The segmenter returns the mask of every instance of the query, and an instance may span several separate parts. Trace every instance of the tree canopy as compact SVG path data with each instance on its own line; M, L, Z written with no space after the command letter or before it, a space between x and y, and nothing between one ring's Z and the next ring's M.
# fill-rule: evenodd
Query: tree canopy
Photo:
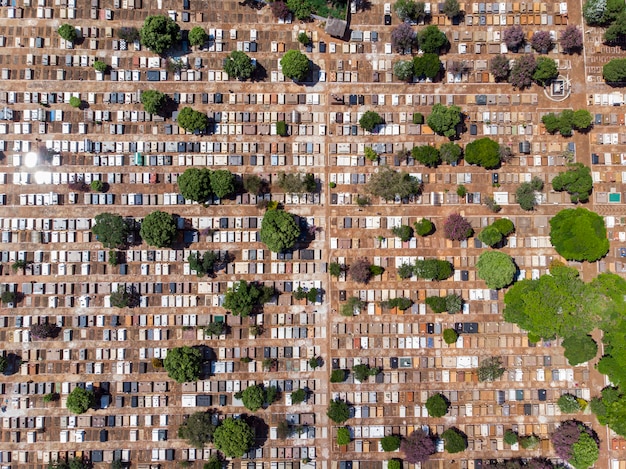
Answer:
M558 76L558 71L555 60L551 58L543 56L540 56L536 61L536 67L533 73L533 79L537 82L543 86Z
M301 233L301 231L295 218L291 213L281 210L268 210L263 217L260 233L261 241L266 244L269 249L273 252L282 252L291 249L295 244Z
M567 171L561 173L552 180L553 189L557 191L566 191L570 194L571 202L588 202L593 186L593 181L590 168L578 162L568 165Z
M376 126L381 124L385 121L379 114L374 111L366 111L359 120L359 124L361 128L369 132L372 132Z
M621 83L626 81L626 59L612 59L603 66L603 76L605 80L610 83Z
M478 277L485 281L488 288L493 289L500 289L510 285L513 281L517 268L511 257L506 253L495 251L488 251L481 254L476 264Z
M387 452L396 451L400 446L401 442L401 438L397 435L387 435L380 440L383 451Z
M153 16L148 16L145 20L143 26L140 31L140 39L142 44L149 49L157 54L162 54L177 43L181 38L179 25L172 19L168 16L162 15L157 15Z
M163 93L157 90L146 90L141 92L141 102L143 105L146 112L153 114L157 114L160 112L167 101L167 96Z
M173 215L160 211L154 211L145 217L142 222L140 231L140 235L147 244L157 247L170 247L175 238L177 231Z
M332 421L336 423L341 424L350 418L350 408L346 401L339 399L334 399L336 400L331 400L327 411L327 415Z
M207 40L208 36L206 32L203 27L198 26L194 26L189 32L188 36L189 42L191 46L200 46L204 44Z
M192 108L187 106L182 108L179 112L176 121L180 127L189 132L204 131L209 125L209 120L207 114L197 111Z
M576 469L586 469L593 465L598 458L599 454L599 449L597 437L592 429L579 422L572 420L566 420L560 425L551 436L553 446L558 456L567 461Z
M67 41L71 42L75 42L78 36L77 31L75 27L67 23L60 26L57 31L60 37Z
M234 180L235 180L234 176L230 171L226 170L215 170L210 173L211 190L215 193L215 195L220 198L223 198L231 194L235 191Z
M91 390L87 390L81 387L76 386L68 396L66 403L67 408L74 414L81 414L87 411L91 407L95 404L95 393Z
M178 181L179 189L184 198L190 200L202 203L206 201L213 193L211 185L211 171L207 168L188 168L179 176Z
M268 301L273 293L272 288L257 285L256 283L249 283L242 279L241 281L235 282L225 295L222 306L226 309L231 311L236 316L247 317L256 309Z
M231 77L241 80L245 80L251 77L255 67L250 57L242 51L232 51L224 61L224 71Z
M250 411L254 412L261 408L264 404L266 399L266 394L263 386L259 385L251 385L246 388L241 394L241 398L244 405Z
M169 377L180 383L197 381L200 377L202 366L202 354L199 349L186 346L174 348L169 350L163 364L167 372Z
M108 248L117 248L125 245L127 241L128 227L125 221L120 215L105 212L95 216L95 223L92 227L92 231L98 241L102 243L103 247Z
M584 261L593 262L602 258L608 253L609 243L603 218L595 213L583 208L567 209L560 211L557 215L550 219L550 239L557 252L568 260Z
M215 430L213 436L213 441L215 448L222 452L226 456L232 458L240 458L251 448L254 442L254 433L251 427L241 419L237 419L229 417L222 421L220 425Z
M414 75L418 78L424 78L434 80L440 73L443 66L437 54L431 53L426 53L422 55L418 55L413 58Z
M394 200L397 196L402 199L414 195L418 195L421 191L422 186L420 181L406 172L394 170L386 166L379 169L378 173L373 173L366 185L367 191L373 196L377 196L387 200Z
M413 158L422 164L428 167L436 167L440 164L441 160L440 152L435 147L428 145L423 145L421 146L417 146L412 149L412 154Z
M440 393L429 396L426 402L425 406L428 412L429 416L434 417L443 417L448 411L449 405L450 405L446 397Z
M475 164L483 167L486 169L492 169L497 168L500 164L500 155L499 151L500 145L496 142L488 137L485 137L471 142L465 147L465 161L470 164Z
M212 422L212 414L208 412L195 412L187 418L179 428L178 431L178 437L186 440L192 446L201 450L207 443L212 442L215 426Z
M431 112L426 120L429 127L436 133L451 138L451 139L457 135L457 127L462 119L462 115L460 107L454 105L446 106L440 103L436 103L432 108Z
M288 50L280 60L280 64L282 68L282 72L285 77L290 78L296 81L303 81L308 75L310 67L310 61L306 55L297 50Z
M444 47L448 45L448 41L444 32L439 29L436 25L428 25L418 33L418 40L420 49L425 53L432 53L437 54Z
M467 447L467 437L461 431L453 427L446 430L441 434L441 437L444 441L444 449L450 453L456 453L464 451Z
M404 453L406 461L411 464L416 464L426 462L435 451L435 444L432 437L420 429L414 431L407 437L402 439L400 450Z
M499 378L504 374L505 370L503 366L502 358L497 356L492 356L482 361L477 371L479 382L486 382L494 381Z

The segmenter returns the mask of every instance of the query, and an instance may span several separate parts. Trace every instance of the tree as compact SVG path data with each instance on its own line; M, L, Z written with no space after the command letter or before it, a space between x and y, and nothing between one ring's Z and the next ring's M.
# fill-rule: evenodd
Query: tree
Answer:
M492 169L496 168L500 165L499 144L488 137L486 137L470 142L465 149L465 161L469 164L475 164L481 166L486 169Z
M572 445L572 456L568 461L575 469L586 469L594 465L594 463L598 460L599 454L599 447L597 441L586 432L581 432L579 440Z
M288 212L281 210L268 210L263 217L260 233L260 239L273 252L282 252L291 249L295 244L301 233L300 228L297 223L294 216Z
M561 423L552 435L551 438L555 451L559 457L568 461L571 465L577 469L586 469L594 464L598 457L598 446L597 437L593 430L581 423L574 420L568 420Z
M603 67L603 76L605 80L610 83L620 83L626 81L626 59L613 59L605 64Z
M543 115L541 120L545 127L547 132L551 134L555 133L559 130L560 124L560 118L556 114L552 113L548 113Z
M491 247L495 246L502 241L503 236L498 230L498 229L492 226L488 226L479 233L478 238L481 242Z
M145 217L142 223L140 231L140 235L148 245L161 248L164 247L169 247L175 239L177 231L173 215L160 211L154 211Z
M392 30L391 35L392 47L399 53L403 54L412 49L416 42L416 35L413 29L410 24L403 22L397 26Z
M80 107L82 102L79 97L75 96L71 96L73 97L70 97L69 104L74 108L78 108Z
M394 65L393 71L396 76L399 80L406 81L412 81L414 74L414 66L412 60L399 60Z
M190 31L188 35L189 42L191 46L200 46L204 44L207 40L208 36L206 32L203 28L199 26L194 26Z
M69 42L74 43L78 37L78 33L75 27L69 24L65 23L59 27L57 31L60 37Z
M603 218L595 213L583 208L561 210L557 215L550 219L550 239L557 252L568 260L595 262L605 256L609 249L609 243Z
M123 218L118 215L106 212L95 215L95 223L92 227L92 232L96 237L97 240L106 248L117 248L125 245L127 240L128 232L128 227Z
M458 339L459 335L456 331L457 330L449 328L443 330L443 339L446 344L451 344L455 343Z
M415 231L419 236L424 237L429 235L433 233L435 228L433 223L429 219L423 218L419 221L414 224Z
M567 171L561 173L553 179L552 184L554 190L559 191L567 191L570 195L572 203L588 202L593 186L593 180L591 176L591 172L589 167L585 166L581 163L569 164Z
M345 401L338 398L330 401L329 407L327 411L327 415L334 423L341 424L350 418L350 410L349 406Z
M209 125L209 120L207 114L195 110L190 107L185 107L181 110L180 110L176 119L178 125L186 131L191 132L195 132L204 131Z
M186 346L169 349L163 363L165 369L168 373L169 377L179 383L192 382L199 380L202 369L202 354L199 349Z
M452 19L458 16L461 12L460 6L457 0L445 0L443 10L443 12L448 18Z
M305 46L309 45L311 40L309 36L306 32L303 31L299 33L297 38L300 43Z
M460 123L462 119L461 109L456 105L447 106L437 103L432 108L431 114L427 118L427 123L432 130L436 133L451 138L451 139L457 135L457 127Z
M563 394L558 398L557 404L562 413L576 413L580 412L581 408L577 398L571 394Z
M502 37L508 49L515 50L519 49L520 46L522 46L525 40L525 34L520 25L514 25L507 28L503 31Z
M453 427L446 430L441 434L441 437L444 441L444 449L450 453L456 453L464 451L467 447L467 437L461 431Z
M435 444L431 436L420 429L414 431L407 437L402 440L400 450L404 453L406 461L411 464L417 464L426 462L435 451Z
M179 428L178 431L178 437L186 440L192 446L196 448L201 449L208 443L212 441L215 427L212 422L212 414L208 412L195 412L187 418Z
M423 3L417 2L413 0L397 0L393 7L395 12L401 21L404 22L407 20L411 21L416 22L425 16L425 8Z
M230 171L226 170L215 170L210 173L211 188L217 197L223 198L231 194L235 191L234 182L234 175Z
M254 433L250 426L241 419L237 419L229 417L222 421L220 425L215 430L213 436L213 441L215 448L222 452L226 457L235 458L240 458L251 448L254 442Z
M518 434L514 431L510 429L507 429L504 434L504 438L503 439L506 444L511 445L518 443Z
M547 31L536 31L533 35L531 39L531 46L535 51L539 53L544 54L548 53L553 46L552 35Z
M416 56L413 58L414 74L417 78L435 80L440 73L443 66L437 54L431 53L425 53L425 54Z
M312 193L316 191L317 185L314 175L310 173L306 174L298 173L287 173L281 172L279 174L277 183L279 187L287 193L295 194Z
M513 222L509 219L505 218L501 218L493 222L492 226L498 230L503 236L507 236L513 232L515 228Z
M119 308L133 307L133 296L127 287L123 285L118 285L117 290L111 292L110 297L110 302L111 306Z
M537 204L536 195L535 191L530 183L527 182L520 184L516 191L516 199L522 209L528 211L532 211Z
M421 30L418 35L419 48L425 53L431 53L438 54L441 49L448 45L448 41L444 32L440 30L436 25L429 25Z
M376 126L381 124L385 121L379 114L373 111L366 111L359 120L359 124L361 128L369 132L372 132Z
M257 195L261 192L264 187L266 183L263 179L256 175L252 174L253 175L245 175L243 178L243 186L245 190L251 194Z
M490 71L494 76L495 80L498 82L503 82L508 80L510 72L510 68L509 59L504 55L500 54L492 58L490 62Z
M155 90L146 90L141 92L141 102L144 107L144 111L153 114L158 114L163 108L167 101L167 96L163 93L159 91Z
M441 160L440 153L436 148L429 145L424 145L422 146L417 146L412 149L412 154L413 158L424 165L428 167L436 167L440 164Z
M219 336L225 333L227 328L226 324L222 321L213 321L207 325L204 330L205 334L213 336Z
M172 19L168 16L162 15L157 15L153 16L148 16L145 20L143 26L139 32L141 43L153 52L160 55L176 44L181 38L179 25Z
M211 171L206 168L187 168L184 172L178 179L179 190L185 199L191 200L202 203L206 201L213 193L211 185Z
M583 35L581 30L575 25L568 25L565 30L561 33L560 38L560 45L564 52L569 54L578 53L582 50L583 46Z
M473 233L473 229L467 220L459 214L452 214L444 221L444 234L447 239L458 241L462 241L468 239Z
M368 260L364 258L360 258L355 261L349 268L349 273L352 280L358 283L367 283L371 277L371 273L370 268L371 264Z
M209 459L208 462L203 465L203 469L221 469L223 468L223 464L220 458L217 454L213 454Z
M413 195L418 195L421 191L422 185L420 181L408 173L400 171L396 171L386 166L380 169L377 173L373 173L366 185L366 190L373 196L377 196L387 200L393 200L397 197L403 199Z
M588 110L584 109L580 109L575 111L574 110L572 121L573 127L578 130L583 131L587 130L591 127L593 123L593 119L591 114Z
M278 0L270 3L270 8L274 16L278 19L285 19L290 15L290 11L287 5L284 1Z
M527 54L522 56L514 62L509 78L509 82L515 87L521 89L528 87L532 84L533 76L537 67L535 56L531 54Z
M293 405L299 404L303 402L307 399L307 393L304 389L300 388L295 391L291 393L291 401Z
M562 345L565 350L564 354L570 365L575 366L579 364L587 362L595 357L598 350L597 344L590 335L573 335L568 337L563 340Z
M100 180L95 180L90 183L90 187L92 191L97 192L104 192L105 187L106 187L104 183Z
M501 357L493 356L482 361L477 371L478 373L478 378L480 382L490 381L494 381L499 378L504 374L505 370Z
M458 144L451 142L447 142L442 144L439 150L442 161L448 164L453 165L457 164L461 160L463 150Z
M55 324L47 323L35 323L31 324L30 329L30 333L33 339L41 339L54 338L59 334L59 329Z
M488 251L481 254L476 264L478 277L485 281L488 288L493 289L500 289L509 285L513 282L517 269L513 260L509 255L502 252L494 251Z
M347 370L341 369L336 369L331 372L331 376L330 381L333 383L340 383L344 382L347 378L348 372L347 374Z
M261 408L265 402L265 391L262 386L258 385L253 385L247 387L241 394L241 398L244 405L250 411L254 412Z
M413 236L413 230L410 226L406 225L399 225L401 226L397 226L392 229L392 233L399 238L404 242L409 241Z
M249 56L243 52L239 51L232 51L224 61L224 71L231 77L241 80L245 80L250 78L255 69L255 66Z
M271 297L274 291L269 287L264 287L260 286L255 283L249 283L243 280L234 283L232 287L226 292L222 306L226 309L230 311L236 316L247 317L257 308L268 301Z
M365 305L365 303L361 301L358 297L350 297L342 306L340 311L341 315L348 317L353 316L355 312L362 309ZM369 268L368 271L369 273Z
M455 314L461 311L463 304L463 300L461 296L456 294L449 294L444 297L445 301L446 311L450 314Z
M94 69L98 72L104 73L107 71L108 67L108 66L105 62L100 60L96 60L93 64Z
M287 5L290 11L292 11L298 20L307 20L311 15L314 11L314 6L311 1L307 0L287 0Z
M619 0L606 0L606 5L604 9L602 20L603 24L609 24L615 22L625 12L626 8L625 4Z
M345 268L344 266L338 263L331 263L329 266L329 272L331 276L338 278L340 277Z
M361 382L367 381L370 376L375 376L380 373L380 369L376 367L371 367L366 364L360 364L352 366L352 371L354 375L355 379Z
M558 71L556 63L553 59L547 57L541 56L536 60L536 66L535 70L533 74L533 79L541 85L543 86L558 76Z
M344 446L349 444L351 440L350 430L346 427L339 427L337 430L337 445L340 446Z
M400 436L396 435L387 435L380 440L381 446L384 452L391 452L395 451L400 448L401 440Z
M591 26L599 25L603 24L604 20L604 13L606 6L606 0L587 0L583 6L583 16L587 24Z
M16 302L18 298L18 294L16 292L10 291L3 291L1 295L1 301L6 305L10 303L14 303Z
M439 393L429 396L426 402L425 406L428 412L429 416L434 417L442 417L447 414L449 407L449 402L446 397Z
M95 396L93 391L89 390L76 386L68 396L66 402L66 406L72 413L77 414L82 414L95 404Z
M302 81L306 78L310 68L310 63L308 57L304 54L297 50L288 50L280 60L283 75L296 81Z
M488 207L493 213L497 213L500 211L502 207L498 204L496 203L494 198L490 196L485 196L484 201L484 205Z
M138 30L134 27L122 27L116 30L118 38L127 42L133 42L140 39L140 34Z

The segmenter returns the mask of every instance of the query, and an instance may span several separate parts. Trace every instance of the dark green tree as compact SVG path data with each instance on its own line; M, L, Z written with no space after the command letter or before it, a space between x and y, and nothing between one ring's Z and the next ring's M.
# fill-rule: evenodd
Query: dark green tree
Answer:
M419 236L424 237L429 235L433 233L435 228L433 223L429 219L424 218L414 224L415 231Z
M446 16L451 19L457 17L461 12L460 5L458 1L456 0L445 0L444 5L443 11Z
M442 417L447 414L448 410L450 404L448 400L444 395L438 393L430 396L426 401L425 406L428 412L429 416L434 417Z
M180 127L189 132L203 131L209 126L209 120L206 114L195 110L190 107L185 107L179 111L176 121Z
M492 169L496 168L500 165L499 144L488 137L484 137L473 141L466 146L465 151L465 161L469 164L475 164L481 166L486 169Z
M100 60L96 60L93 64L93 68L98 72L104 73L107 71L108 67L108 66L105 62Z
M506 253L495 251L488 251L481 254L476 264L478 277L485 281L488 288L493 289L501 289L511 284L517 271L517 268L511 257Z
M208 412L195 412L187 418L179 428L178 431L178 437L186 440L192 446L201 450L208 442L209 444L212 440L215 427L212 422L212 414Z
M344 446L349 444L351 440L350 430L346 427L339 427L337 430L337 445L340 446Z
M128 231L128 227L123 218L119 215L104 212L95 216L95 223L92 227L92 232L96 237L97 241L101 242L104 248L116 248L124 246L127 241Z
M373 196L377 196L387 200L394 200L396 196L404 198L414 195L418 195L421 191L422 185L420 181L408 173L394 170L388 167L383 167L376 173L372 174L366 186L367 191Z
M161 248L170 246L176 237L177 231L173 215L160 211L155 211L144 217L140 230L140 234L143 240L149 245Z
M76 386L68 396L66 403L67 408L74 414L82 414L95 404L95 395L93 391L89 390Z
M298 81L303 81L308 75L310 68L310 61L306 55L297 50L288 50L280 60L283 75L288 78Z
M400 448L401 440L400 436L396 435L387 435L380 440L381 446L384 452L390 452L395 451Z
M252 446L254 442L254 433L250 426L241 419L237 419L229 417L222 421L220 425L215 430L213 436L213 441L215 448L222 452L226 457L235 458L241 458Z
M301 233L300 228L297 223L294 216L288 212L281 210L268 210L265 214L262 223L260 234L261 241L266 244L269 249L273 252L282 252L291 249L295 244Z
M341 369L336 369L331 372L331 376L330 381L333 383L340 383L344 382L347 378L348 375L347 370Z
M450 453L456 453L464 451L467 447L467 437L459 430L453 427L446 430L441 434L441 438L444 440L444 449Z
M366 111L359 120L359 124L361 128L369 132L373 131L376 126L381 124L385 121L379 114L373 111Z
M299 404L305 401L307 397L307 393L304 389L300 388L295 391L291 393L291 401L293 405Z
M451 344L455 343L458 339L459 335L456 331L457 330L449 328L443 330L443 339L446 344Z
M293 12L295 17L299 20L307 20L315 10L313 3L309 0L287 0L287 6L289 10Z
M189 42L191 46L200 46L204 44L207 40L208 36L206 32L203 28L199 26L194 26L189 32L188 36Z
M410 226L406 225L401 225L393 228L392 231L393 234L401 239L401 241L405 242L410 240L413 236L413 230Z
M440 73L443 66L437 54L431 53L425 53L425 54L416 56L413 58L414 74L417 78L424 78L434 80Z
M143 26L139 32L141 43L153 52L160 55L173 46L177 44L181 37L179 25L169 17L164 15L157 15L153 16L148 16L145 20Z
M438 54L442 48L448 45L448 41L444 32L439 29L436 25L429 25L421 30L418 34L418 40L420 48L424 53L431 53Z
M482 361L478 369L478 378L480 382L490 381L494 381L502 376L506 370L503 366L502 358L494 356L486 359Z
M231 77L241 80L245 80L250 78L255 70L255 66L249 56L243 52L239 51L232 51L224 61L224 71Z
M273 292L272 288L260 286L255 283L249 283L242 280L234 283L233 287L229 288L224 298L223 305L224 308L231 311L236 316L247 317L257 308L261 306L269 300Z
M558 70L556 64L556 62L552 59L544 56L540 56L536 61L536 68L533 74L533 79L538 83L543 86L551 81L558 76Z
M331 402L327 411L327 415L334 423L341 424L350 418L350 408L346 401L339 399L329 401Z
M451 138L451 139L457 135L457 127L460 123L462 119L461 109L457 106L446 106L437 102L432 108L431 113L427 118L427 123L432 130L436 133Z
M452 165L458 163L462 157L463 151L461 147L457 144L452 142L447 142L442 144L439 150L440 152L441 160L446 163Z
M213 193L211 182L211 171L206 168L189 168L184 171L184 173L178 177L178 183L180 191L184 198L190 200L202 203L206 201Z
M75 27L67 23L60 26L57 31L60 37L67 41L74 43L78 37L77 31Z
M167 96L163 93L159 91L155 90L146 90L141 92L141 103L143 104L145 112L153 114L158 114L166 103L167 101Z
M380 373L380 369L376 367L371 367L366 364L353 365L352 370L353 374L356 379L361 382L364 382L368 380L369 376L375 376Z
M580 404L575 396L571 394L563 394L558 398L557 404L562 413L576 413L581 411L581 407Z
M481 242L491 247L501 242L503 237L499 230L492 226L488 226L479 233L478 238Z
M6 370L8 366L8 361L6 357L2 354L0 354L0 373L4 373Z
M200 376L202 368L202 355L199 349L186 346L174 348L169 350L163 364L170 378L174 379L177 383L193 382L198 380Z
M588 201L593 187L593 181L590 168L578 162L568 165L567 171L561 173L552 180L552 186L555 191L567 191L570 195L571 201L575 203Z
M132 307L132 296L130 291L126 287L122 285L118 285L117 290L111 292L110 297L110 302L111 306L121 308Z
M572 260L593 262L602 258L608 253L609 243L603 218L595 213L583 208L561 210L557 215L550 219L550 240L558 253L568 260Z
M211 184L211 188L217 197L223 198L231 194L235 191L234 180L234 175L230 171L226 170L216 170L211 172L210 177Z
M439 150L432 146L428 145L424 145L422 146L417 146L412 149L412 154L413 158L422 164L428 167L437 167L441 162L441 158Z

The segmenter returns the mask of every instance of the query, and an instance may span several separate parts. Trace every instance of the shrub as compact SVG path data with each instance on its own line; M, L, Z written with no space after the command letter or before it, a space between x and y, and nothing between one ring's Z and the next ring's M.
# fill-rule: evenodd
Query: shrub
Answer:
M492 226L488 226L479 233L478 238L481 242L491 247L496 245L501 242L503 237L499 230Z
M444 280L453 275L453 266L449 261L434 259L426 259L424 260L417 260L415 266L414 272L417 277L430 280Z
M350 430L346 427L339 427L337 430L337 445L340 446L344 446L349 444L351 440Z
M423 114L419 113L413 113L413 115L412 120L413 124L423 124L424 122L424 118Z
M366 185L366 190L373 196L381 197L385 200L395 200L397 196L401 199L414 195L418 195L421 191L422 185L421 181L406 172L400 171L395 171L388 167L383 167L377 173L373 173Z
M288 134L287 126L285 121L278 121L276 125L276 131L279 136L286 137Z
M447 106L437 103L432 108L431 113L427 118L427 124L434 132L440 135L443 135L451 139L457 135L457 126L462 122L462 113L460 107L452 105Z
M369 261L363 258L357 260L350 266L349 271L350 276L352 280L358 283L366 283L370 280L371 274L370 267L371 265Z
M511 429L507 429L504 434L504 442L509 445L513 445L517 443L518 441L518 434L512 430Z
M389 460L387 465L387 469L401 469L402 465L401 460L397 459L393 459Z
M449 404L448 400L442 394L438 393L430 396L426 401L425 406L428 412L429 416L434 417L443 417L448 412Z
M463 185L459 185L457 188L456 192L459 197L463 198L466 196L467 192L467 190L465 186Z
M377 113L373 111L366 111L359 120L359 124L361 128L369 132L373 131L376 126L382 124L384 121L382 117Z
M478 378L480 382L490 381L494 381L499 378L504 374L505 370L501 357L493 356L482 361L477 371L478 373Z
M577 399L574 395L570 394L564 394L558 399L557 404L561 412L569 414L570 413L578 413L581 409L580 405Z
M310 68L310 61L306 55L297 50L288 50L283 56L280 61L280 64L282 68L282 72L285 77L298 81L303 81L308 75Z
M71 106L74 108L79 108L81 105L81 101L79 97L73 96L72 96L69 101L70 106Z
M443 339L446 344L451 344L456 343L457 339L458 341L459 334L453 329L448 328L443 330Z
M603 66L603 76L606 82L613 83L620 83L626 81L626 59L612 59Z
M297 38L300 43L305 46L306 46L310 43L310 39L307 33L303 31L299 33Z
M307 397L307 392L303 389L299 388L299 389L291 393L291 401L293 405L301 403L305 401Z
M442 144L439 150L440 152L441 160L446 163L452 165L457 164L460 160L462 156L463 151L461 147L457 144L452 142L447 142Z
M452 214L444 221L444 234L447 239L461 241L468 239L473 233L473 229L467 220L459 214Z
M331 400L329 407L327 411L327 415L332 421L336 423L341 424L350 418L350 409L347 403L339 398L335 400Z
M208 36L204 29L199 26L194 26L189 32L188 36L189 42L191 46L200 46L204 44L207 40Z
M540 56L536 61L536 66L534 71L532 77L538 84L544 86L552 80L558 76L558 71L556 63L553 59L546 57Z
M516 197L517 201L522 209L526 211L532 211L537 204L536 195L535 191L530 183L524 182L517 188L516 193Z
M400 266L397 270L398 276L402 279L406 279L412 277L414 273L414 266L410 264L405 263Z
M424 218L414 224L415 231L419 236L424 237L429 235L433 233L435 228L433 223L429 219Z
M415 56L413 59L414 73L415 77L422 79L428 79L435 80L441 72L443 66L437 54L429 53L424 53L426 54Z
M76 386L68 396L66 403L67 407L72 413L77 414L81 414L87 411L91 407L95 404L95 395L93 391Z
M465 435L459 430L453 427L446 430L441 434L441 437L444 441L444 446L445 450L452 454L464 451L467 447L467 439Z
M331 263L329 266L329 272L331 276L338 278L340 277L344 269L344 268L341 264L335 263Z
M515 228L513 223L510 219L502 218L497 220L491 225L499 231L503 236L507 236L513 232Z
M78 37L77 31L75 27L67 23L60 26L57 31L60 37L67 41L74 43Z
M346 370L340 369L336 369L331 372L331 377L330 379L331 383L340 383L344 382L347 378L347 375Z
M380 440L381 446L384 452L390 452L398 450L401 444L401 440L400 436L396 435L387 435Z
M429 306L433 311L435 313L441 313L446 311L446 304L445 297L434 296L430 296L425 299L425 304Z

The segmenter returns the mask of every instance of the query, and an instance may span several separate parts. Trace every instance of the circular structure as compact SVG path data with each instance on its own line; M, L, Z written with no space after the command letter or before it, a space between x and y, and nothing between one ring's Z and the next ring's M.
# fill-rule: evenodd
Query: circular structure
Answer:
M544 94L551 100L555 102L560 102L565 100L570 97L572 87L569 78L560 75L549 84L550 85L544 87Z
M24 159L24 163L26 167L32 168L36 166L38 162L38 157L37 153L33 152L30 152L26 154Z

